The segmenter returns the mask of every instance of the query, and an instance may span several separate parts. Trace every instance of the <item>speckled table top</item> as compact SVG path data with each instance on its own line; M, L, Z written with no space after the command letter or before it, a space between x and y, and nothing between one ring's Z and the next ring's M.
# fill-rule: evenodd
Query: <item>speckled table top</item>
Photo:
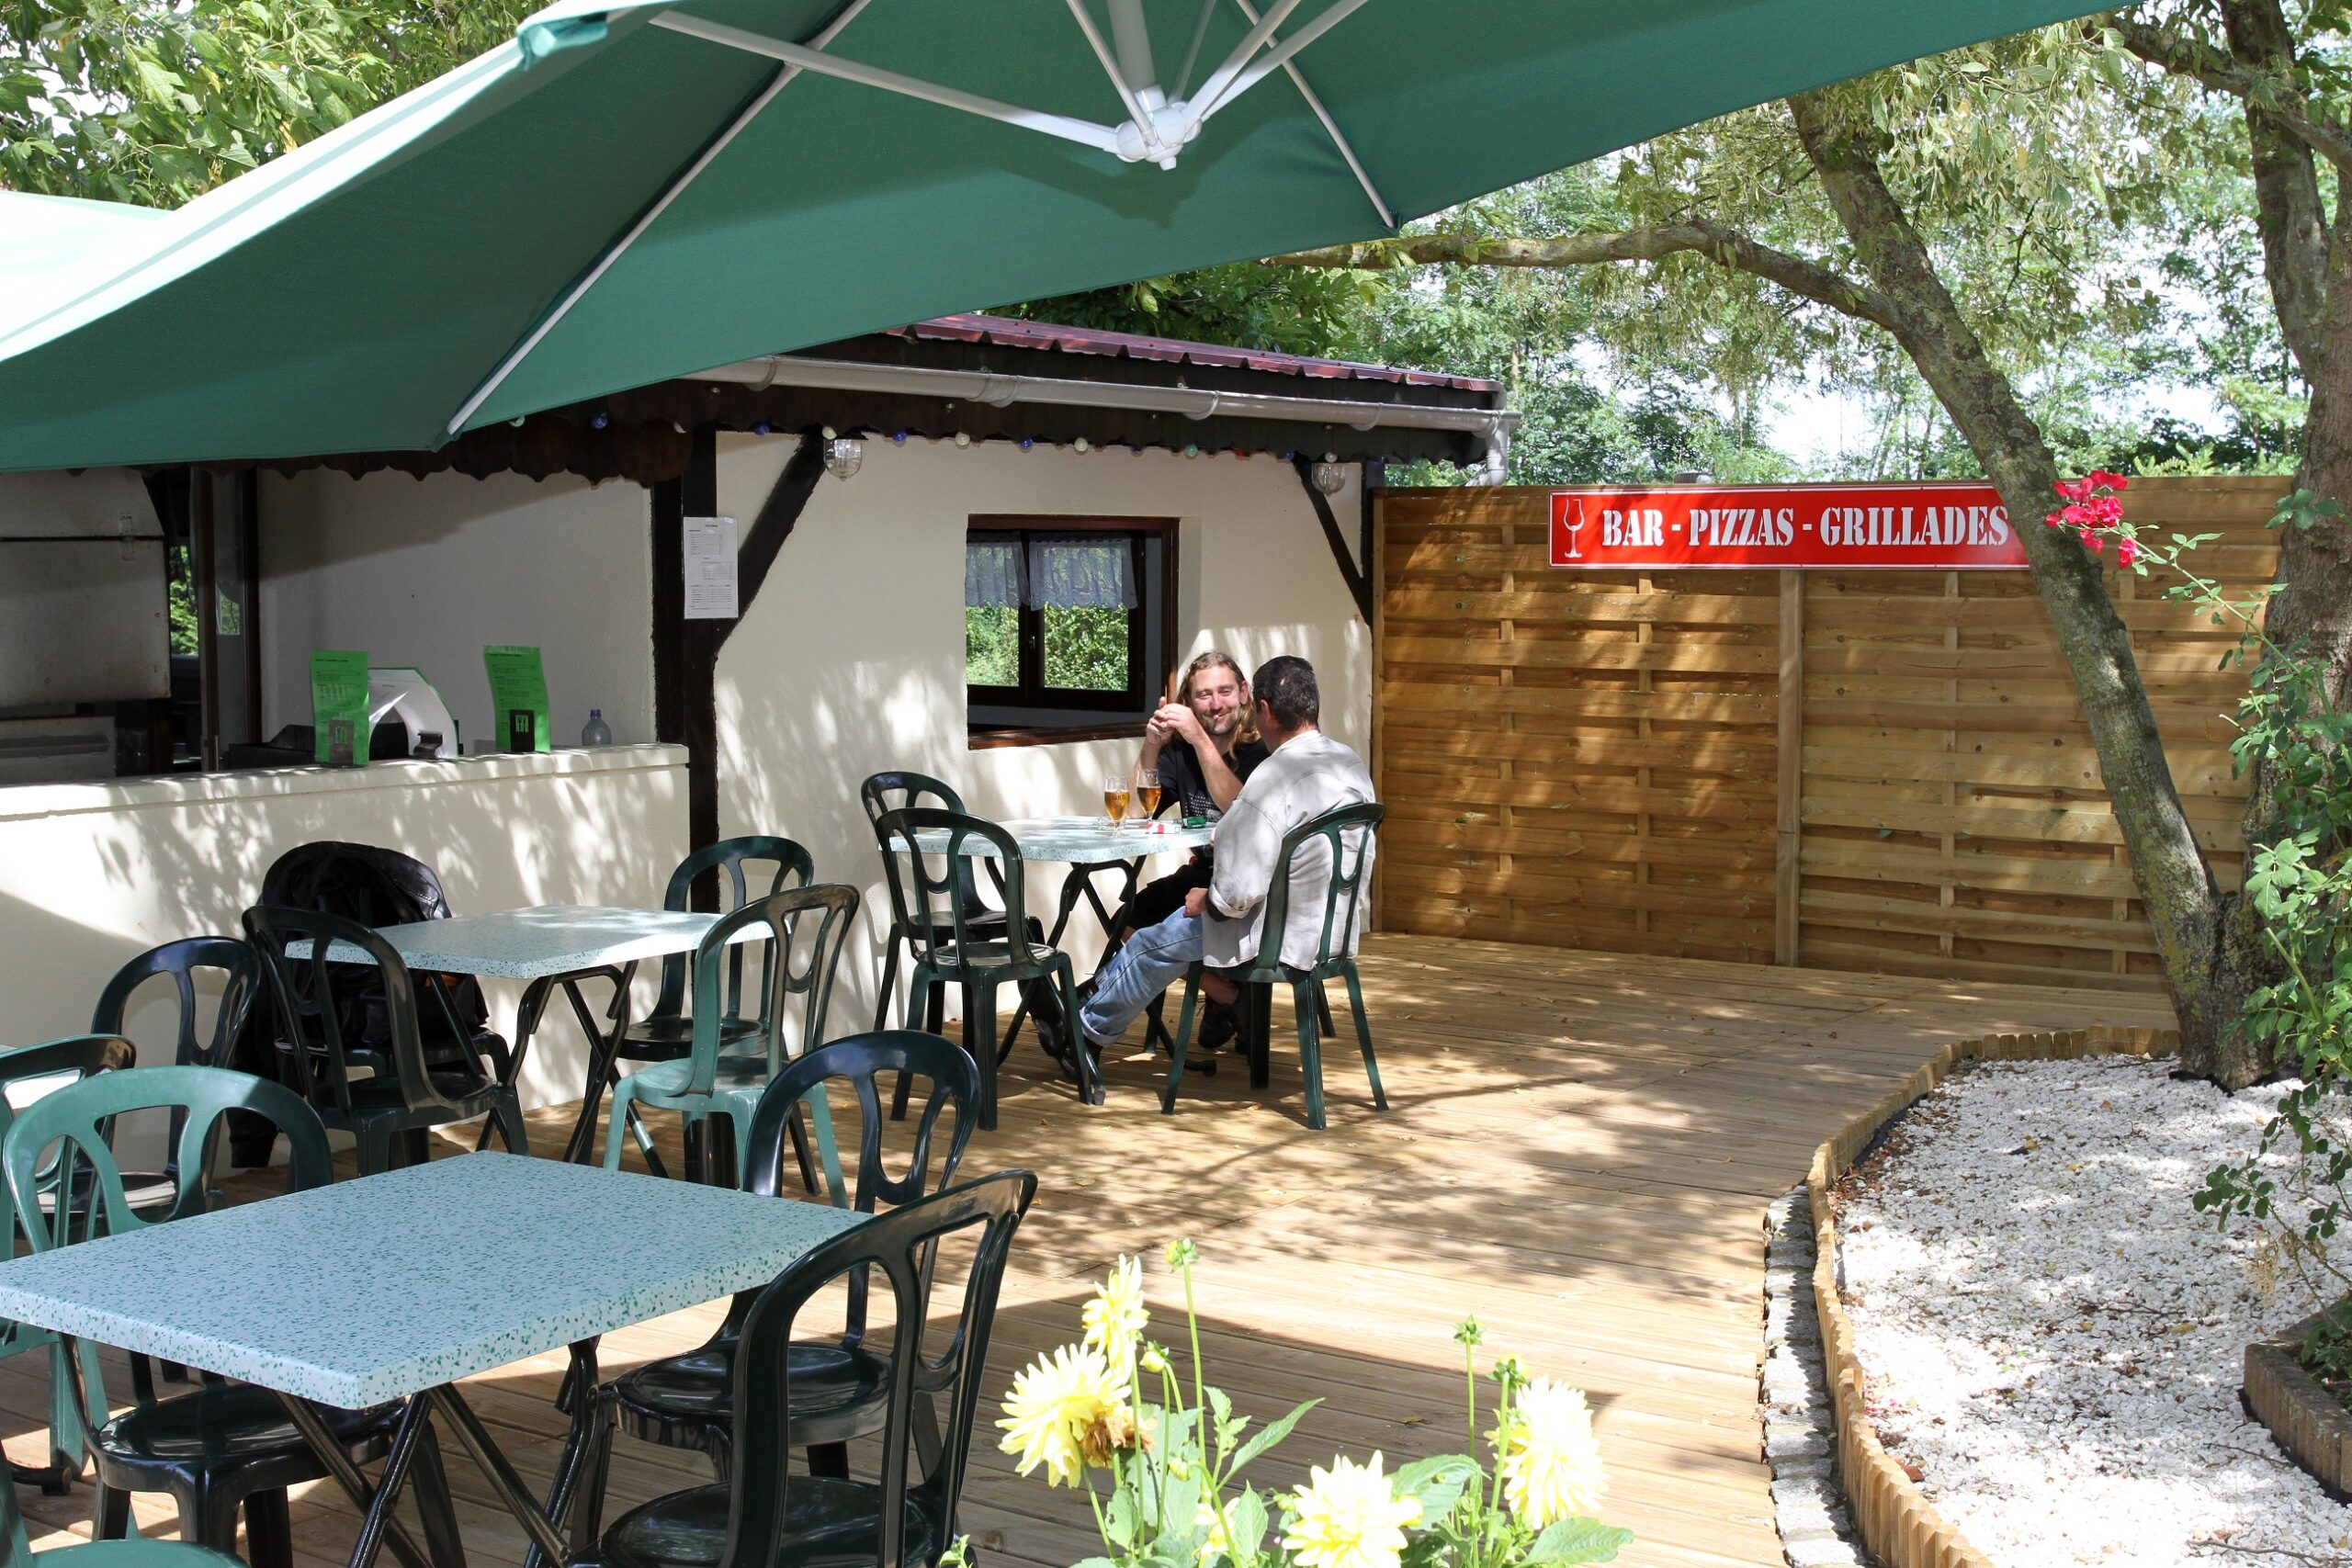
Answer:
M1205 827L1190 829L1160 820L1114 828L1104 817L1068 817L1003 820L998 824L1012 836L1024 862L1086 863L1131 859L1137 856L1193 850L1212 843L1213 829ZM944 852L949 836L946 829L931 829L914 835L917 847L930 853ZM986 840L974 835L964 840L962 852L975 858L996 858L995 847Z
M767 1281L806 1251L862 1218L829 1206L556 1161L485 1151L288 1194L0 1263L0 1315L172 1360L348 1409L407 1395Z
M379 931L412 969L528 980L572 975L597 968L693 951L718 917L712 914L598 907L547 906L382 927ZM329 958L342 962L368 962L363 950L339 942L330 948ZM750 942L766 937L765 928L746 927L736 940ZM308 942L289 943L288 953L297 958L307 954Z

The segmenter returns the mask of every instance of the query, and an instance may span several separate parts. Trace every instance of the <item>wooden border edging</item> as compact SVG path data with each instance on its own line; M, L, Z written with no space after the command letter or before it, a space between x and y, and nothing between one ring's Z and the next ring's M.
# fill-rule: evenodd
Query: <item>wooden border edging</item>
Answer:
M2177 1049L2177 1032L2098 1027L2089 1031L1996 1035L1947 1043L1879 1103L1816 1149L1807 1176L1816 1241L1814 1291L1835 1420L1839 1483L1865 1546L1889 1568L1994 1568L1993 1563L1939 1515L1899 1465L1887 1455L1866 1412L1863 1371L1838 1291L1838 1250L1830 1201L1831 1189L1884 1127L1968 1060L2059 1060L2118 1055L2157 1055Z
M2245 1356L2243 1394L2248 1410L2274 1438L2338 1502L2352 1500L2352 1414L2301 1365L2297 1350L2320 1319L2315 1314L2271 1338L2249 1344Z

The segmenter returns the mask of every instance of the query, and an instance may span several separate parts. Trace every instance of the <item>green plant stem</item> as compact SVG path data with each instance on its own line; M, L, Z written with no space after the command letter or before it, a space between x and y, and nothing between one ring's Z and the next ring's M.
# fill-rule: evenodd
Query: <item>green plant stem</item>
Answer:
M1196 1441L1205 1490L1216 1532L1227 1540L1228 1559L1235 1562L1237 1568L1245 1568L1255 1560L1254 1545L1250 1559L1237 1559L1238 1543L1233 1542L1223 1497L1225 1456L1221 1439L1213 1460L1209 1439L1210 1425L1205 1393L1204 1361L1201 1348L1192 1267L1188 1262L1179 1269L1183 1287L1189 1339L1194 1379Z
M1475 1456L1477 1450L1476 1420L1476 1382L1475 1367L1475 1347L1465 1344L1464 1348L1467 1416L1465 1453Z

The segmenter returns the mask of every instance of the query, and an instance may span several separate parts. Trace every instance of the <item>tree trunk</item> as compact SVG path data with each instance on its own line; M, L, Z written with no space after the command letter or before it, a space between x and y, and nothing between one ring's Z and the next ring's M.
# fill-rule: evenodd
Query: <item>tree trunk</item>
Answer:
M2068 663L2163 965L2165 983L2181 1026L2184 1066L2235 1088L2258 1077L2266 1066L2233 1060L2226 1036L2232 998L2223 997L2222 900L2179 799L2125 627L2104 590L2100 564L2070 534L2043 526L2041 517L2055 505L2056 466L2039 431L1943 287L1923 243L1880 175L1869 128L1842 120L1820 94L1789 100L1800 140L1867 274L1897 317L1893 330L1995 484L2024 544L2034 581Z

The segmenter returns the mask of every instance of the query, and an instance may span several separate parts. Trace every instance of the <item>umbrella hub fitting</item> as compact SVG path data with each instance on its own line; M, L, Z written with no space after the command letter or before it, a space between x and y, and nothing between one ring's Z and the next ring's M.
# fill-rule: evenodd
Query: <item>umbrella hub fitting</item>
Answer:
M1161 102L1155 87L1141 94L1142 121L1131 118L1115 127L1115 154L1126 163L1154 162L1164 169L1173 169L1182 146L1199 133L1200 123L1193 118L1188 101Z

